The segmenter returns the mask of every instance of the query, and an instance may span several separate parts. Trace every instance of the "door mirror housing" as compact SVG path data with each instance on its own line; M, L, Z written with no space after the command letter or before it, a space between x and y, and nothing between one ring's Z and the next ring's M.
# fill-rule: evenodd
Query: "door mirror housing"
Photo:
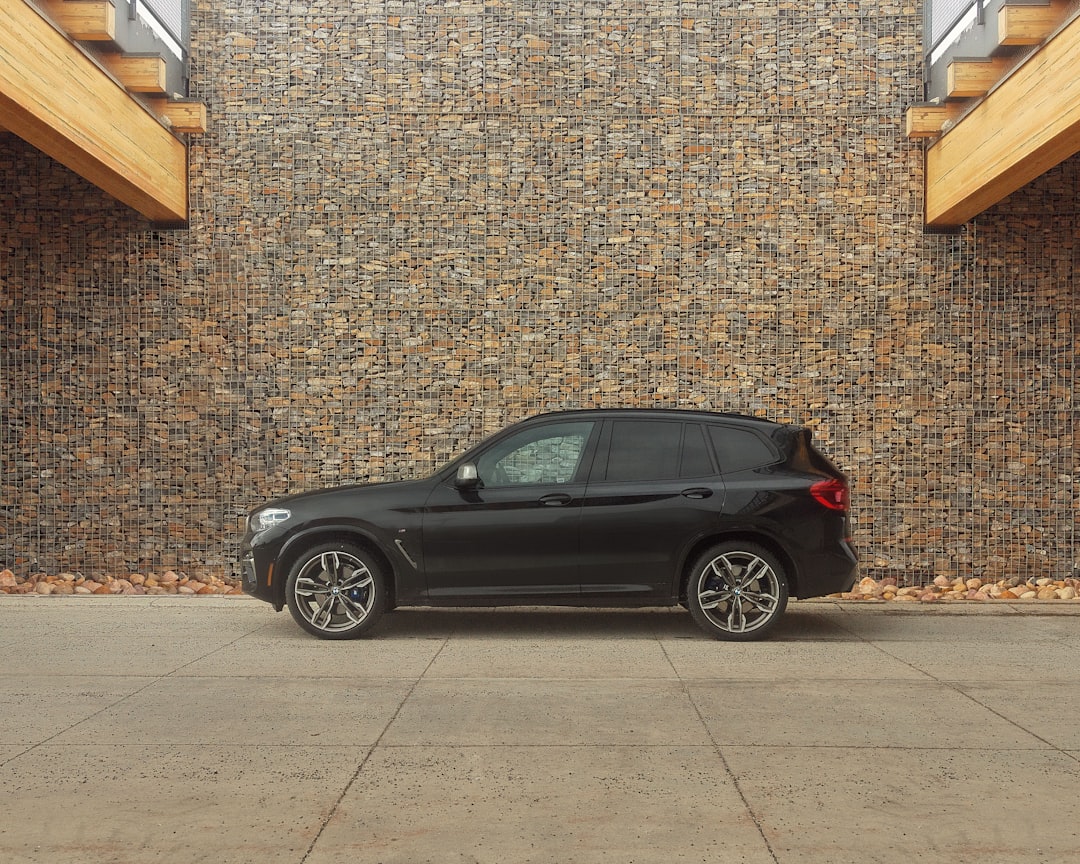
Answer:
M476 465L472 463L464 463L457 470L454 482L455 487L461 490L474 490L480 486L480 481Z

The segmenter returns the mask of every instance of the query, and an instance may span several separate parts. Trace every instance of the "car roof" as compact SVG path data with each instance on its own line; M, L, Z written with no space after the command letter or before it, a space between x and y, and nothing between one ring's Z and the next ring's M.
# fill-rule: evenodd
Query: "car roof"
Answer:
M791 424L783 424L763 418L732 412L719 412L695 409L657 408L618 407L614 408L576 409L541 413L529 417L525 422L548 419L631 417L636 418L697 420L703 422L734 421L741 424L754 425L774 429Z

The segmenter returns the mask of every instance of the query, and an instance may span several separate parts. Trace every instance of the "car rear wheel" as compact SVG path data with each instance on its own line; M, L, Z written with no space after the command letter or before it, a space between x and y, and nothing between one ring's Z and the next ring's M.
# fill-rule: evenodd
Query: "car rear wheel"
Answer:
M381 616L385 607L385 580L380 565L370 553L363 549L348 543L331 543L316 547L304 553L291 568L286 582L286 601L293 618L308 632L323 639L346 639L359 637L372 628Z
M788 598L788 586L784 569L774 555L756 544L730 541L710 548L693 564L687 587L687 602L695 622L712 637L723 640L746 641L763 638L785 611Z

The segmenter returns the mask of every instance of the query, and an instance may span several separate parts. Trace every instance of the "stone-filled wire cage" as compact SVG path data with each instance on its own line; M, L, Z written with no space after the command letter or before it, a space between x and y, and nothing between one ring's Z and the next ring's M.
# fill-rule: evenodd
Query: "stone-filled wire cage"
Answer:
M17 568L115 573L171 567L233 572L243 513L269 496L329 484L420 475L506 423L548 409L618 405L716 408L806 424L853 482L855 537L866 568L918 582L931 575L1071 574L1077 564L1078 475L1076 457L1077 162L1072 159L949 237L923 233L921 145L904 138L903 111L922 96L922 9L898 2L733 2L325 0L309 3L196 0L191 31L191 95L209 106L209 131L190 140L192 205L188 230L161 232L8 134L0 139L0 318L2 325L0 563Z

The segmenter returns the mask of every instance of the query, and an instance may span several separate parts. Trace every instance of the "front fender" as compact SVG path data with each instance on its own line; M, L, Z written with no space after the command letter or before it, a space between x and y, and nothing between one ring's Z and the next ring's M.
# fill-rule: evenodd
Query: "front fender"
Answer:
M289 570L305 551L321 543L337 540L361 545L378 555L387 571L395 598L416 596L424 588L420 567L418 536L410 538L405 531L400 532L400 536L392 539L368 524L350 521L322 521L302 526L291 533L281 545L276 556L273 587L275 596L280 602L284 602L285 584Z

